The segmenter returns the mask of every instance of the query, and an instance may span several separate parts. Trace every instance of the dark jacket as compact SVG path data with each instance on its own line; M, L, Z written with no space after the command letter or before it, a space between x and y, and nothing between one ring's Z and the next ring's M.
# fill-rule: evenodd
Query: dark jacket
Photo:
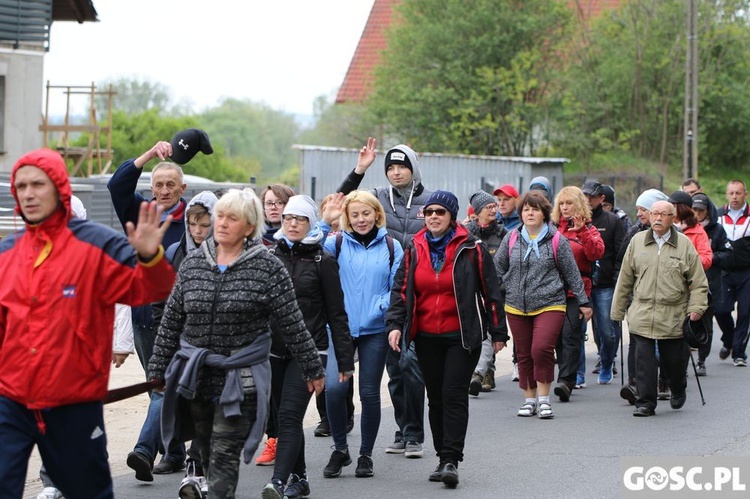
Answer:
M231 356L253 343L260 335L268 334L270 328L279 333L299 364L305 379L312 380L325 375L319 354L307 329L296 301L292 282L284 266L257 240L248 242L240 257L222 273L216 263L216 246L211 239L199 249L186 257L178 272L178 280L168 300L155 341L153 353L149 363L149 372L152 379L163 380L167 365L180 347L180 337L195 347L205 348L224 356ZM220 396L224 387L226 370L206 366L199 374L196 397L202 400L211 400ZM254 391L252 377L248 368L243 374L243 385L247 393Z
M625 230L622 222L616 214L605 210L600 206L592 212L592 223L599 231L605 246L605 252L602 258L599 259L599 265L595 272L594 280L593 284L595 288L611 288L615 286L617 275L615 268L615 260L625 236Z
M712 299L711 303L715 309L719 308L722 298L722 290L721 275L722 271L731 261L731 245L729 241L725 229L717 222L718 216L718 211L715 205L709 200L708 213L705 222L704 228L708 236L713 254L712 266L706 271L706 276L709 282L709 289Z
M485 244L491 256L493 256L497 250L508 231L505 228L503 223L496 220L491 223L487 226L483 228L475 219L466 225L468 232Z
M639 232L646 230L651 227L648 225L643 225L639 218L636 224L631 226L629 230L627 231L616 257L615 264L615 271L616 275L619 274L623 259L628 246L633 236Z
M136 191L138 182L143 170L135 166L133 157L124 161L117 169L109 180L107 185L115 211L124 231L127 222L137 223L141 203L149 200ZM185 232L184 208L181 215L175 217L164 235L162 245L166 248L179 241ZM145 306L132 308L132 316L134 324L151 327L153 322L150 304ZM182 198L180 202L186 208L187 202Z
M456 233L449 246L454 245L453 275L456 303L459 316L462 344L465 349L481 348L482 341L489 335L493 342L505 342L509 339L497 276L492 260L486 248L460 224L456 228ZM429 258L419 259L416 245L427 245L425 234L427 229L423 229L415 235L405 251L403 260L396 274L386 321L388 331L397 330L402 331L402 339L407 347L419 330L418 319L415 314L416 306L416 295L414 287L414 276L417 265L432 266Z
M324 253L320 244L310 245L296 242L291 249L284 240L279 240L272 252L284 265L292 280L298 305L318 351L327 352L329 344L326 323L330 326L334 349L340 372L354 371L353 346L348 323L348 318L344 305L344 296L341 286L338 263L331 255ZM273 333L271 353L277 357L288 358L291 354L280 334Z

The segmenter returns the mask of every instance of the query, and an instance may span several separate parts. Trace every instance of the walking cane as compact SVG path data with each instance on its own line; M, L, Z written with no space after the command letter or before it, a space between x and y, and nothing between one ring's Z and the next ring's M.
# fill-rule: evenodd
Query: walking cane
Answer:
M706 403L705 399L703 395L702 389L699 377L697 371L696 362L695 364L694 358L692 353L692 349L689 349L691 362L693 367L696 381L698 386L699 392L701 397L702 405L706 405Z
M624 350L623 341L622 326L622 322L618 321L618 325L620 334L620 349L621 367L620 371L621 377L621 386L624 386L624 356L623 352Z

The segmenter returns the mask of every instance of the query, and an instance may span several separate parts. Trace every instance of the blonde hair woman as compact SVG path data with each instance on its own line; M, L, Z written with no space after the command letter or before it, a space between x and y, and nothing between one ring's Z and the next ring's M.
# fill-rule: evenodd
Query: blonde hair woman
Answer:
M341 219L341 234L327 238L324 246L325 250L337 257L351 336L359 358L359 394L362 407L361 422L361 440L355 477L373 477L372 453L379 428L381 413L380 386L388 351L385 317L390 301L390 292L395 274L403 256L403 251L399 243L388 236L385 227L385 213L382 206L375 196L365 191L352 191L344 198ZM339 477L343 467L352 463L347 442L347 411L345 401L349 383L329 378L326 384L326 402L328 418L334 441L334 450L323 474L328 478ZM335 359L330 357L328 369L330 373Z
M569 186L562 188L556 197L551 217L559 233L568 240L577 266L582 278L586 295L590 298L592 283L591 277L595 262L604 255L604 243L596 227L591 224L591 210L586 197L578 187ZM577 378L580 366L585 360L585 344L583 334L585 323L579 309L578 301L572 291L567 289L566 316L556 348L556 356L558 363L558 377L554 392L563 403L568 401L573 389L577 384Z

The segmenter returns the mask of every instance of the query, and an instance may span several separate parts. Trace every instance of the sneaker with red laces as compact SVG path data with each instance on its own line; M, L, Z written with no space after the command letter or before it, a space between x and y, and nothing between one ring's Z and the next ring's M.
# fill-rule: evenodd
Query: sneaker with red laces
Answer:
M275 460L277 439L275 438L268 438L264 449L260 455L256 459L255 464L259 466L270 466L275 464Z

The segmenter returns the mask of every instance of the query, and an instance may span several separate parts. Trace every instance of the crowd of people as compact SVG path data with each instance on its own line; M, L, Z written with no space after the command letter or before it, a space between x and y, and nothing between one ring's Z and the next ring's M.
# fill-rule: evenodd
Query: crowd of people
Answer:
M734 178L726 186L727 205L719 209L692 178L670 195L648 188L637 197L635 223L616 205L614 189L593 179L554 192L546 177L536 177L526 186L501 185L491 193L480 190L470 195L468 217L459 217L459 201L451 191L425 188L417 153L403 143L386 150L383 166L388 185L365 191L358 187L377 156L374 138L361 148L355 168L322 205L282 184L268 185L259 196L250 188L200 193L187 202L182 167L196 152L211 153L207 135L199 130L174 137L197 146L189 155L165 140L120 166L107 184L125 236L88 220L72 193L63 158L51 150L36 150L19 159L12 171L11 188L24 228L0 241L0 255L5 271L0 293L0 478L10 497L21 497L29 454L36 444L43 459L44 499L113 498L102 411L111 361L118 367L134 349L150 383L149 406L140 434L126 461L139 481L153 481L153 474L186 473L177 492L180 498L235 498L241 460L274 467L260 495L265 499L309 497L313 483L306 463L303 418L314 393L321 418L315 436L333 436L332 454L321 475L333 479L352 463L348 435L354 424L354 396L360 400L359 447L354 476L369 478L376 472L375 443L382 422L381 381L386 374L397 432L384 452L418 459L425 455L424 403L437 465L427 480L457 487L470 415L469 399L495 388L495 354L512 346L513 378L521 390L518 417L553 420L552 396L565 403L586 386L585 343L590 329L597 346L596 383L610 385L616 373L624 319L628 325L627 382L619 392L640 418L655 415L658 400L669 400L674 411L685 405L690 348L683 337L684 328L704 328L707 339L698 348L697 376L705 376L715 317L722 335L719 357L745 368L750 322L750 220L745 182ZM145 166L157 158L151 174L152 199L145 199L136 189ZM122 330L132 330L132 345L123 346Z

